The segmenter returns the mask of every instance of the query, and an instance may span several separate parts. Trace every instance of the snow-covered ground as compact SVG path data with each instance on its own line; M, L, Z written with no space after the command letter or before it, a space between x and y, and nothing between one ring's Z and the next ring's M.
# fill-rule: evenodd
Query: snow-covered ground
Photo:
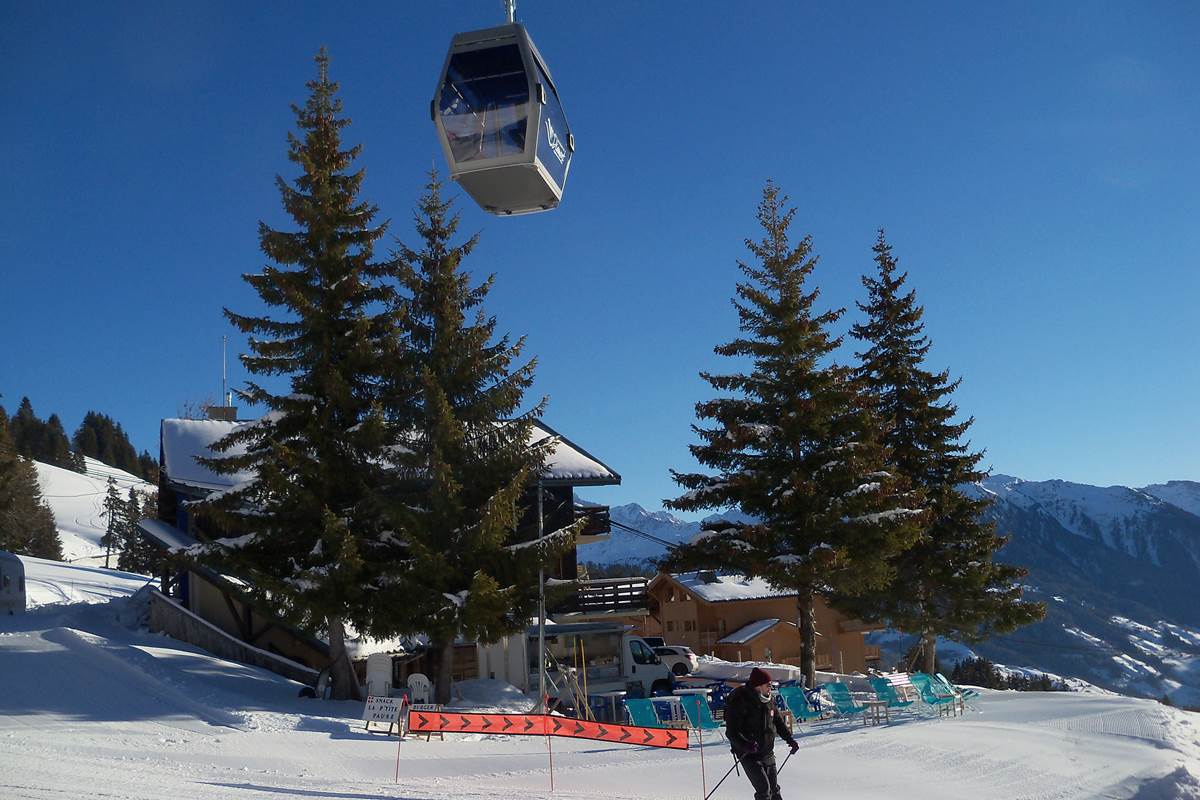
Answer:
M44 605L24 615L0 620L0 798L109 798L113 800L323 798L354 800L473 798L701 798L731 764L726 745L708 737L702 752L642 749L580 740L553 739L555 792L549 790L547 742L543 739L451 734L443 741L398 740L362 730L359 705L297 698L298 685L268 673L225 661L138 627L137 602L129 575L106 580L96 571L86 598L108 602ZM1144 700L1099 694L986 692L966 716L942 720L906 714L878 728L830 721L801 728L801 750L781 776L784 797L937 799L986 798L1139 798L1157 800L1200 797L1200 717ZM462 687L465 704L477 709L491 697L519 707L522 698L476 682ZM55 563L26 559L30 580L48 586L69 573ZM715 798L750 798L745 777L730 776Z
M108 526L102 508L107 491L107 478L113 477L123 500L128 498L130 486L135 486L140 493L156 492L156 487L128 473L91 458L85 458L87 473L83 474L35 461L42 497L53 511L63 548L64 560L103 565L104 556L99 540Z

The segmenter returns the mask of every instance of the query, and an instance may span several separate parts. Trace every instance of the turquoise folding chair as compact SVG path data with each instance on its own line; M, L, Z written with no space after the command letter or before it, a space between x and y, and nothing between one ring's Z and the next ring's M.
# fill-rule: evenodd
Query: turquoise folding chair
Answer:
M648 699L639 699L627 698L623 701L633 726L658 728L666 727L659 718L652 702Z
M703 696L695 694L680 695L680 702L691 728L699 730L715 730L720 731L722 724L713 718L708 702Z
M871 677L869 682L877 698L885 704L888 709L905 709L911 706L914 701L906 701L901 699L896 691L895 687L885 678L879 677Z
M860 704L854 699L848 687L842 683L836 681L823 684L823 688L828 695L838 715L850 718L860 713L865 726L868 722L866 711L867 707Z
M945 687L959 696L962 701L966 702L980 697L980 693L970 688L959 686L953 683L940 672L934 676L940 680Z
M810 702L802 686L779 686L778 692L788 710L790 711L797 722L802 722L821 719L821 712L814 708Z
M960 700L956 695L945 689L929 675L919 672L910 674L910 681L917 690L920 698L924 704L938 710L939 715L948 715L957 712Z

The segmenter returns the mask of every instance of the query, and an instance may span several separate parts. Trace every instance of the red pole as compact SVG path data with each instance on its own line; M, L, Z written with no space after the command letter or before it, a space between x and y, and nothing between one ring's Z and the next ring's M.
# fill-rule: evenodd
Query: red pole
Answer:
M554 790L554 777L553 758L551 740L547 727L545 730L547 731L546 740L549 757L550 792L553 794Z
M395 783L398 783L398 779L400 760L401 744L403 740L405 721L404 710L408 700L402 696L397 718L398 736L395 776Z
M702 788L704 793L703 795L706 799L708 795L707 790L705 768L703 744L702 734L703 728L698 726L697 731L699 743L702 778Z

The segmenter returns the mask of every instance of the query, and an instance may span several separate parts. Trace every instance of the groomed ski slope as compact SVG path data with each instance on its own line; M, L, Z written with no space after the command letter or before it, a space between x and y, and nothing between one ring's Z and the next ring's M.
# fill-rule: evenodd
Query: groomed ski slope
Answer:
M298 699L297 685L268 673L224 661L137 627L138 603L126 597L128 576L115 576L111 601L44 605L23 616L0 618L0 798L118 798L122 800L320 798L339 800L486 798L702 798L700 753L631 748L586 741L554 739L555 793L550 795L546 741L536 738L448 735L446 741L406 740L399 748L400 783L396 783L397 739L362 731L358 704ZM907 718L879 728L829 722L801 728L801 749L781 776L784 798L1012 799L1137 798L1148 800L1200 797L1200 717L1143 700L1095 694L985 692L975 711L956 719ZM703 751L709 789L732 763L725 745L710 736ZM713 799L752 797L747 781L735 774ZM57 569L52 562L26 561L33 578Z

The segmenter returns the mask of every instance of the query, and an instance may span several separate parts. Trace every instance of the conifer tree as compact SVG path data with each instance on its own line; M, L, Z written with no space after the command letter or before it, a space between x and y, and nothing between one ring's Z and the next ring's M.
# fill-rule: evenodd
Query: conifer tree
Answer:
M353 168L361 147L342 148L341 135L346 125L337 84L329 79L329 57L323 49L316 57L318 72L304 106L293 106L300 134L289 136L289 159L301 169L293 183L276 178L284 207L297 230L285 232L260 223L260 246L270 262L260 273L244 276L275 316L250 316L224 311L236 327L248 336L251 353L240 357L247 371L256 376L285 376L291 384L288 394L276 394L254 381L239 395L249 404L268 408L268 413L254 424L243 425L215 446L223 454L238 444L245 447L244 455L223 455L206 462L221 472L254 472L255 479L222 494L206 507L227 535L200 550L201 555L245 576L257 598L298 623L328 636L332 696L337 699L359 698L360 689L344 644L347 620L364 630L368 622L364 586L375 566L368 546L378 534L371 494L384 442L383 425L375 404L380 352L395 326L386 290L381 286L372 250L387 226L374 224L377 207L358 198L364 172Z
M1006 543L981 516L989 501L966 496L959 488L986 476L978 467L983 452L973 452L963 439L974 418L958 419L958 409L950 398L962 379L951 380L949 371L931 372L924 365L932 342L924 335L923 308L917 304L914 290L904 290L908 273L901 273L882 229L873 248L877 272L861 279L868 292L867 302L857 304L868 319L852 327L852 335L866 346L858 372L884 429L884 441L890 453L889 466L924 494L930 513L914 546L895 556L896 580L891 589L849 601L856 614L921 636L925 672L934 673L937 635L973 642L994 632L1007 632L1044 616L1043 605L1022 601L1020 580L1026 569L997 562L992 557Z
M160 478L160 468L158 462L146 449L138 457L138 470L133 474L138 474L149 483L157 485Z
M131 486L125 503L125 524L121 537L117 565L120 570L153 576L157 570L159 559L158 552L150 542L138 532L138 523L143 519L156 516L155 497L147 495L141 498L135 486Z
M106 494L103 504L102 516L106 519L106 529L100 540L101 545L105 551L105 569L110 568L110 559L114 548L120 548L125 539L129 523L127 506L121 497L118 487L114 478L110 476L107 480Z
M737 284L735 306L742 336L714 350L750 371L701 375L722 396L696 404L697 417L713 422L711 427L692 426L701 443L689 447L695 458L715 474L672 472L674 480L689 491L665 505L680 511L737 508L757 521L743 525L712 525L692 543L669 554L665 568L728 568L767 580L773 587L797 591L803 668L809 687L815 682L814 594L856 595L881 589L892 580L891 556L911 543L923 512L919 497L909 494L903 482L884 469L886 454L849 368L833 362L832 354L842 341L828 330L844 314L841 309L817 313L813 308L820 291L807 285L816 262L810 236L793 245L788 231L795 212L769 181L757 210L763 238L746 242L756 262L738 264L747 281Z
M386 390L388 417L398 446L384 496L393 536L383 560L390 567L377 583L378 633L384 635L423 633L428 637L435 664L433 674L437 702L449 701L454 637L461 634L487 643L525 629L538 607L537 571L573 543L574 527L551 532L540 544L531 543L516 531L523 511L522 496L541 473L549 440L530 446L534 417L541 415L544 399L521 414L522 397L533 381L535 360L518 364L524 341L495 336L496 320L481 308L495 276L474 285L462 262L476 245L476 238L453 242L459 221L433 173L414 220L423 246L418 251L400 244L392 269L400 290L400 328Z
M9 434L9 419L4 409L0 407L0 549L19 554L55 560L62 560L61 543L52 512L42 498L33 461L20 457Z

